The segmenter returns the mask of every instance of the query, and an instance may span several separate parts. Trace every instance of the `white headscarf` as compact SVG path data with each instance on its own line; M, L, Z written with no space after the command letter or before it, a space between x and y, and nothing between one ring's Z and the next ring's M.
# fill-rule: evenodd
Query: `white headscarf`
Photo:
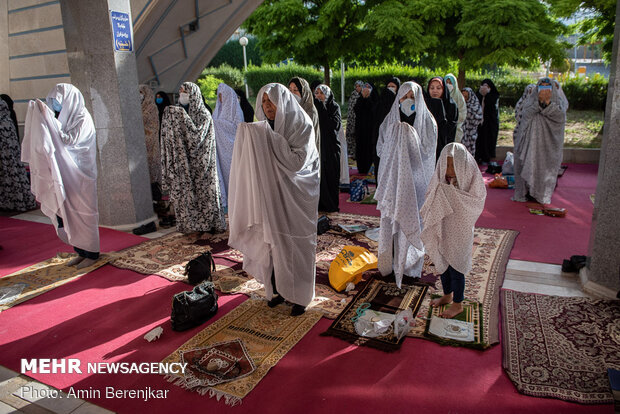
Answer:
M216 142L218 174L220 182L220 189L223 206L227 206L227 192L235 137L238 124L244 121L242 110L236 92L230 87L223 83L219 83L217 91L218 97L213 115Z
M230 178L229 190L230 246L239 250L244 254L243 269L265 285L268 299L274 294L270 276L274 270L277 291L288 301L304 306L310 303L314 294L317 212L319 193L319 161L312 122L307 114L284 85L272 83L265 86L257 93L256 116L259 122L239 124L235 141ZM262 109L262 94L267 94L270 100L276 107L276 112L273 131Z
M436 169L426 194L426 200L421 210L421 214L424 226L421 236L427 253L439 273L445 272L449 266L466 275L471 270L472 262L472 251L475 223L483 210L486 197L486 189L482 176L475 160L466 148L461 143L448 143L442 151ZM458 187L447 183L445 177L448 157L452 157L454 165Z
M381 158L378 186L374 197L378 202L377 208L381 211L381 219L378 262L379 271L384 275L394 272L397 284L400 288L403 274L419 278L424 260L424 248L420 239L421 221L419 213L434 166L437 137L437 128L431 113L426 108L421 87L413 82L406 82L399 88L395 101L380 128L377 150ZM414 92L416 116L413 126L400 121L400 99L410 91Z

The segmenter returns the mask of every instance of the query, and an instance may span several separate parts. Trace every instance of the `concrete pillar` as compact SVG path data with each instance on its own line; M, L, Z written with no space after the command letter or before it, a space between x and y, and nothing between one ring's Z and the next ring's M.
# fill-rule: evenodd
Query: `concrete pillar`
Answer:
M60 0L71 81L84 95L87 107L93 117L97 135L98 193L100 224L106 226L123 230L127 230L156 219L153 210L141 108L139 99L137 69L134 52L115 52L109 10L130 14L130 0Z
M9 43L8 36L9 32L8 17L8 0L0 0L0 93L11 95L9 88L10 87L9 50Z
M620 1L618 1L611 67L605 115L604 130L601 152L594 210L592 222L587 265L582 270L581 276L584 290L601 296L614 297L620 288L620 221L618 217L620 210L620 147L620 58L618 51L620 36Z

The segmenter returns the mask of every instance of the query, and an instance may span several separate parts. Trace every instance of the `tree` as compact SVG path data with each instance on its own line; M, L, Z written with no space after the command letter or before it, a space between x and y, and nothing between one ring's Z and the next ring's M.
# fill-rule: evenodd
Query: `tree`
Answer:
M557 40L566 28L551 17L546 5L537 0L408 0L402 1L389 0L376 3L366 22L378 40L388 41L394 51L400 51L398 58L415 57L446 67L449 60L458 60L458 78L460 86L464 84L466 69L479 69L486 65L510 65L520 67L529 67L544 61L563 58L566 45Z
M228 40L215 56L208 64L209 67L218 67L223 64L227 64L235 68L243 70L244 66L242 48L238 40ZM262 64L262 57L257 45L257 39L251 36L248 36L248 43L246 47L247 59L247 63L259 66Z
M245 22L243 27L258 38L258 44L263 53L263 59L271 64L292 56L297 63L311 65L324 66L324 82L329 85L330 79L330 67L341 58L354 59L365 49L370 40L370 35L362 24L369 6L364 1L346 0L266 0Z
M579 35L578 44L585 45L600 42L602 43L603 57L606 62L610 63L615 27L616 5L616 0L547 0L552 7L552 12L557 16L563 18L573 18L578 21L571 28L573 32Z

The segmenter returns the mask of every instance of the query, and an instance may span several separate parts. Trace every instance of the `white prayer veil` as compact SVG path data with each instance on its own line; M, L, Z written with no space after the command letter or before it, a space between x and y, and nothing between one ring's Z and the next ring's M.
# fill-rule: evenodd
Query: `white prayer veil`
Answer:
M448 143L442 151L435 172L427 190L426 199L421 211L424 226L421 236L427 253L439 273L444 273L449 266L464 274L468 273L471 269L472 261L472 251L475 223L483 210L486 197L486 190L484 182L476 161L463 144L457 143ZM455 171L458 188L446 182L447 157L452 157Z
M242 268L264 284L268 299L273 296L272 271L275 278L277 291L287 300L303 306L309 305L314 295L317 211L319 195L319 162L312 121L287 88L283 85L273 83L262 87L257 96L256 115L259 122L239 124L235 141L229 185L229 208L230 228L229 245L241 251L244 256ZM267 121L262 106L262 98L265 92L276 107L273 131Z

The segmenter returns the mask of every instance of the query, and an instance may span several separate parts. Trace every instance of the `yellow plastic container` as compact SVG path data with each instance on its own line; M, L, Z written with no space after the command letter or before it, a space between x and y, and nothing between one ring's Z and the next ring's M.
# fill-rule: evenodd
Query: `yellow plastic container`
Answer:
M328 273L330 284L335 290L339 292L345 289L349 282L356 284L362 279L362 275L365 271L377 268L378 261L376 256L366 249L359 246L344 246L342 250L332 262Z

